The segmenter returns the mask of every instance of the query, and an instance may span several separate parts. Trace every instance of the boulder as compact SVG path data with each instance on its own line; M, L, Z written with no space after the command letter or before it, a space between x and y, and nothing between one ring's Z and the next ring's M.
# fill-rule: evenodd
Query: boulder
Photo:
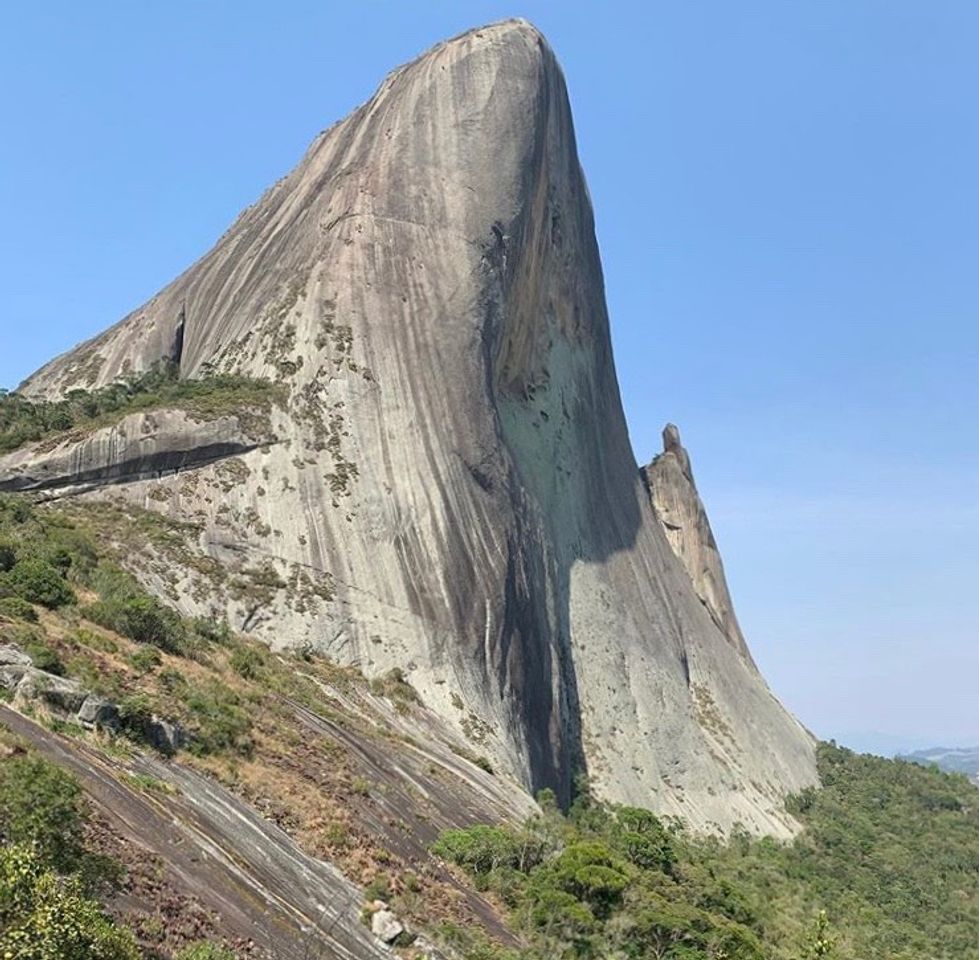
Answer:
M33 662L31 657L18 646L14 644L0 644L0 665L31 666Z
M76 714L81 708L89 694L77 681L59 677L34 668L28 668L16 688L17 696L29 700L40 700L58 712L65 714Z
M405 931L405 927L393 912L386 909L376 911L372 916L371 923L371 929L374 935L387 944L393 944Z
M144 739L154 748L167 755L171 755L175 753L188 742L186 732L177 724L154 715L144 723L142 731Z
M118 708L114 703L96 695L89 694L78 711L76 719L84 725L92 728L114 732L121 730L121 723Z
M12 690L16 689L28 671L33 670L32 666L20 664L9 664L5 665L0 665L0 688L8 690Z

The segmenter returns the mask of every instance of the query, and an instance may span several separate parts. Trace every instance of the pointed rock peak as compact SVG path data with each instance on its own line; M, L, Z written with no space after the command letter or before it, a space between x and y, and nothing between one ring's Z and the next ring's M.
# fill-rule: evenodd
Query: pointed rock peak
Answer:
M662 432L663 450L643 472L653 508L674 553L681 562L694 587L696 593L728 640L748 663L752 663L746 642L739 627L726 581L721 558L705 509L694 482L689 456L681 441L678 426L669 422Z
M682 471L693 485L692 469L689 456L681 441L679 429L674 423L667 423L662 432L663 448L663 454L672 454L678 461Z

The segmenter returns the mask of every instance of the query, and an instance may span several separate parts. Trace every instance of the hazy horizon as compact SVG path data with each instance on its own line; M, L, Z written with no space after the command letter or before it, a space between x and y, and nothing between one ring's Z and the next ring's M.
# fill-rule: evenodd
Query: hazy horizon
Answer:
M565 70L602 251L618 376L637 459L650 460L666 420L679 424L722 552L739 618L758 664L775 693L818 736L877 752L979 744L977 615L970 590L979 577L979 440L972 420L979 396L978 185L979 138L974 120L979 63L974 56L979 7L962 4L855 4L850 0L808 0L794 4L612 5L601 17L563 4L474 2L461 9L377 3L353 9L286 1L273 13L255 1L130 10L102 1L79 7L63 1L5 12L0 72L9 95L0 108L8 138L0 157L0 190L7 217L0 259L0 386L13 387L39 364L121 319L203 254L241 211L294 165L312 138L370 95L388 71L439 40L479 23L523 14L543 29Z

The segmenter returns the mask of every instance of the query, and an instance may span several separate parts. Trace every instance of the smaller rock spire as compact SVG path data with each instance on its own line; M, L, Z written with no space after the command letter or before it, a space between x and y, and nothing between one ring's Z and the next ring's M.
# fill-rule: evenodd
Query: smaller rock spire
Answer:
M676 457L683 473L693 485L692 469L689 456L681 441L679 429L674 423L667 423L662 431L663 449L663 454L671 454Z

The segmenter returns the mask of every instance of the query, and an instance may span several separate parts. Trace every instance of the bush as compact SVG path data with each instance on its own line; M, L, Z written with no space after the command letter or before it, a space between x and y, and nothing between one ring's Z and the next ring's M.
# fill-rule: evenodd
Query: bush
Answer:
M25 644L25 651L31 658L34 666L38 669L57 676L65 676L65 667L57 652L45 643L36 641Z
M364 896L367 901L379 900L386 901L390 899L392 895L392 890L389 875L383 871L377 873L370 882L365 889Z
M29 602L39 604L52 609L75 602L75 595L61 571L46 561L36 558L27 558L17 562L5 576L8 583L16 595Z
M179 654L184 651L187 635L182 619L176 612L149 595L99 600L84 609L83 614L94 623L121 634L139 643L150 644L170 653Z
M505 828L477 825L473 827L444 831L431 849L436 855L464 867L477 874L484 874L502 867L510 867L516 869L527 869L539 860L541 853L540 844L531 842L529 838L521 838Z
M253 647L241 647L234 651L229 660L229 664L234 671L245 679L252 680L257 678L265 664L265 656Z
M200 942L184 948L177 956L176 960L236 960L236 954L226 947L210 942Z
M29 501L23 496L12 494L1 494L0 499L0 515L17 525L25 523L33 517L33 509Z
M251 753L253 745L250 735L251 721L247 712L241 706L237 696L228 686L212 680L205 685L187 688L184 692L186 706L191 714L191 727L193 735L191 750L200 755L229 752L247 755Z
M16 562L17 558L16 548L12 543L2 542L0 545L0 572L5 572L10 570Z
M158 648L150 645L142 645L130 655L128 659L131 666L141 675L149 673L157 666L161 663L161 655Z
M234 634L226 620L219 620L203 617L196 617L190 623L191 628L195 635L208 642L214 643L225 646L231 644L234 639Z
M48 761L33 755L8 757L0 765L0 837L5 845L25 844L34 846L43 862L63 871L78 868L84 850L82 829L85 810L80 787L73 777Z
M0 598L0 616L4 616L29 622L37 622L38 618L37 613L32 604L20 597L14 596Z
M138 739L142 738L145 727L152 719L154 713L152 702L145 693L135 693L122 698L117 705L120 720L127 731Z
M132 934L115 925L103 915L98 904L84 896L81 880L77 877L59 877L46 864L35 847L18 843L0 850L0 956L20 960L139 960L139 952Z

